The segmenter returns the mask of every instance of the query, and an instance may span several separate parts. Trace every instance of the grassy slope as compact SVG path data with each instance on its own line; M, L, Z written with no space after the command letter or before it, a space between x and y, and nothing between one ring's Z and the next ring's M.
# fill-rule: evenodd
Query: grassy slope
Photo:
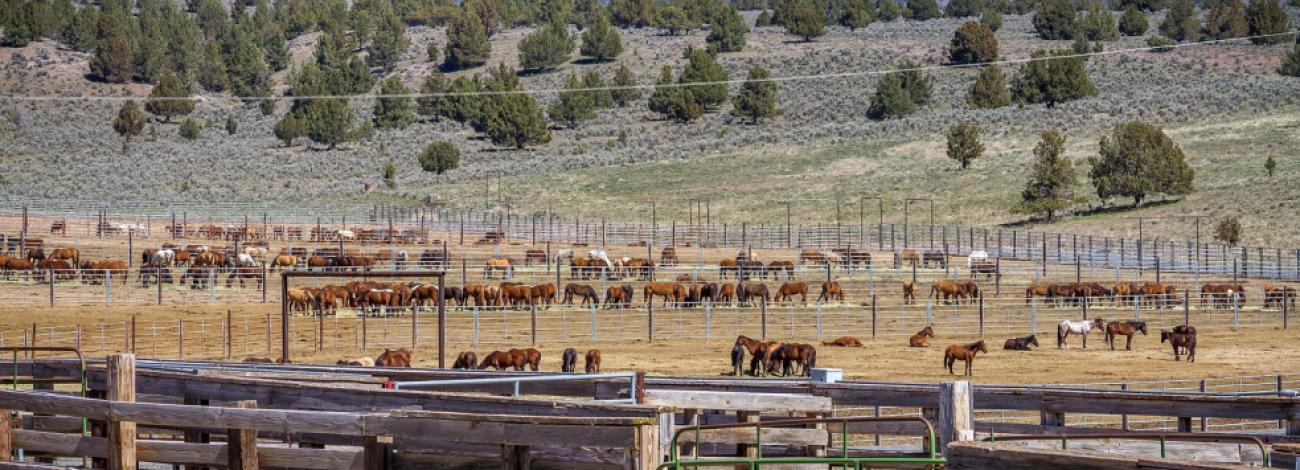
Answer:
M1036 135L985 141L987 153L966 172L956 170L956 163L947 159L941 134L925 140L818 147L801 147L740 153L691 160L575 170L551 175L506 178L502 184L518 211L550 208L562 212L615 219L649 219L649 201L656 200L661 220L686 218L688 198L709 198L714 222L779 222L785 219L784 199L792 201L797 223L834 222L836 197L845 199L845 223L857 223L856 199L863 195L886 195L886 220L901 222L903 197L934 197L937 222L967 224L1012 224L1022 219L1007 210L1020 196ZM1300 114L1290 113L1168 129L1168 133L1182 146L1191 165L1197 170L1197 192L1177 202L1153 205L1139 210L1100 210L1070 217L1040 229L1100 234L1137 234L1136 216L1155 217L1203 213L1215 220L1233 214L1242 215L1249 243L1300 245L1300 234L1294 233L1295 217L1300 211L1300 189L1295 184L1299 172ZM1067 155L1079 164L1080 191L1093 197L1081 211L1100 205L1086 180L1086 157L1096 154L1100 134L1069 134ZM458 201L485 201L484 182L464 182L439 188L439 192ZM1192 220L1148 220L1153 231L1177 238L1190 238ZM1263 162L1270 152L1279 163L1278 174L1271 179L1264 174ZM867 220L875 219L874 202L868 201ZM924 206L913 203L913 215L923 214ZM1210 233L1209 221L1203 221L1203 234Z

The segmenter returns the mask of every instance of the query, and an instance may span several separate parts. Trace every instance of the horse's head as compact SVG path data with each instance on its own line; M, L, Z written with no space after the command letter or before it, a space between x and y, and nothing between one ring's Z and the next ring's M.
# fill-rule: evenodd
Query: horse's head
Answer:
M1132 322L1133 326L1144 335L1148 335L1148 330L1146 322Z
M935 334L931 326L927 326L919 333L922 335L930 337L934 337L936 335Z
M1036 347L1038 347L1039 343L1036 337L1036 335L1030 335L1028 338L1027 343Z
M1169 332L1165 330L1161 330L1160 333L1160 339L1161 343L1163 343L1170 339L1170 332Z
M1105 331L1106 324L1103 318L1095 318L1091 325L1091 329L1096 329L1101 331Z
M980 340L973 344L972 351L978 351L987 354L989 351L986 344L984 340Z

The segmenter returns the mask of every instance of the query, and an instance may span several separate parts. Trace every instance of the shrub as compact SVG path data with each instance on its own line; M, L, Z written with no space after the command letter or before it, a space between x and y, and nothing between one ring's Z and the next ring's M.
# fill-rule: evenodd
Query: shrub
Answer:
M706 39L710 53L740 52L745 46L748 28L739 14L734 8L729 7L716 14L710 23L710 32Z
M904 85L901 75L895 72L887 74L882 78L876 92L873 96L867 114L870 119L879 120L905 117L915 111L915 105Z
M966 103L974 109L991 109L1009 105L1011 101L1011 96L1004 75L999 66L995 65L981 67L979 74L966 95Z
M1082 57L1072 56L1074 51L1066 50L1052 52L1040 50L1031 54L1032 60L1021 65L1020 72L1011 84L1011 92L1016 101L1023 103L1044 103L1051 108L1057 103L1077 99L1096 94L1096 89L1088 77Z
M1173 50L1173 46L1177 44L1177 42L1169 38L1159 35L1153 35L1147 38L1147 46L1152 47L1153 52L1168 52Z
M409 95L410 91L407 89L396 74L381 82L380 94L385 96L378 99L372 113L372 121L375 127L381 129L401 129L413 123L415 118L414 113L415 103Z
M996 10L988 9L981 15L980 22L994 32L998 31L1003 26L1003 19L1001 14Z
M418 161L422 169L427 172L432 172L436 174L440 174L458 168L460 153L457 147L449 141L436 141L427 145L419 157Z
M1173 0L1164 20L1159 27L1161 34L1178 42L1195 41L1199 38L1201 26L1195 3L1191 0Z
M1112 13L1098 2L1094 1L1089 3L1088 10L1080 19L1079 23L1087 40L1094 41L1113 41L1119 38L1119 32L1116 21Z
M1203 28L1203 35L1209 38L1217 40L1247 36L1250 29L1245 15L1246 5L1240 0L1220 0L1206 13Z
M1256 44L1275 44L1292 40L1293 35L1279 35L1290 30L1288 15L1277 0L1253 0L1247 8L1247 18L1249 26L1249 35L1254 36L1251 41Z
M943 14L936 0L907 0L906 5L908 12L908 18L916 20L925 20L943 17Z
M886 21L892 21L902 17L904 13L902 7L894 0L879 0L878 13L881 20Z
M1297 44L1285 57L1278 70L1280 74L1293 77L1300 77L1300 44Z
M666 115L670 119L677 122L685 123L699 118L703 113L703 109L690 89L684 89L678 92L668 106Z
M826 33L824 18L822 14L814 5L811 0L786 0L790 2L788 14L783 23L788 33L800 37L805 41L810 41L814 38L822 36Z
M520 66L525 69L548 69L564 63L569 59L574 47L574 41L569 35L567 26L557 21L548 23L521 40L518 46Z
M642 94L642 90L636 87L637 83L630 70L625 64L621 64L615 75L613 81L613 85L618 88L611 90L611 95L614 101L618 106L623 107L639 99Z
M688 62L683 71L679 82L683 84L706 82L711 84L687 86L699 104L707 108L713 108L727 100L728 88L724 82L728 79L727 72L715 59L712 55L701 49L692 48L687 50Z
M947 135L947 157L960 162L962 171L968 168L971 162L982 155L984 147L980 141L979 130L975 125L967 123L959 123L950 130Z
M1032 20L1035 30L1043 39L1052 40L1071 40L1077 29L1076 20L1076 13L1072 4L1067 0L1045 0L1036 7Z
M621 39L617 31L611 27L607 16L603 13L598 13L591 24L582 35L582 45L580 50L581 54L599 61L608 61L618 56L623 50Z
M463 11L459 14L455 15L447 28L447 45L445 51L445 65L454 69L477 67L485 63L490 56L491 46L480 19L471 11Z
M530 145L538 145L550 142L551 136L541 109L531 95L519 93L496 96L496 110L487 119L485 131L491 141L497 145L523 149Z
M1125 8L1119 21L1118 28L1120 32L1127 36L1140 36L1146 33L1148 27L1148 23L1145 15L1136 6L1130 5Z
M122 105L117 115L112 122L112 126L115 132L129 142L131 137L140 135L143 130L146 118L139 108L133 100L128 100Z
M190 90L181 81L175 73L168 73L161 78L151 91L150 98L146 103L145 110L151 114L162 117L166 121L170 122L172 117L178 115L187 115L195 109L195 102L189 98Z
M1244 230L1239 216L1231 216L1220 220L1215 227L1215 240L1233 247L1237 246L1241 242Z
M203 126L196 120L192 118L187 118L179 127L179 135L188 140L195 140L199 138Z
M992 30L977 21L969 21L958 28L952 37L949 50L949 59L952 64L967 64L994 61L998 55L998 41Z
M580 122L594 118L596 114L596 105L591 94L583 91L583 85L576 75L570 75L566 83L565 90L558 93L558 99L549 106L548 115L553 122L561 123L572 129L576 129Z
M1272 155L1269 155L1264 165L1267 176L1272 177L1275 175L1277 164Z
M876 13L875 8L871 0L845 0L844 10L839 20L839 24L850 29L850 31L865 27L875 20Z
M1115 126L1111 136L1103 136L1100 142L1099 156L1089 158L1092 168L1089 175L1099 197L1104 201L1112 197L1132 197L1136 206L1141 207L1148 195L1155 194L1184 195L1193 192L1194 170L1187 165L1183 152L1159 127L1136 120Z
M749 70L747 78L738 94L732 98L733 109L731 115L738 117L749 118L755 125L763 118L776 115L780 112L776 107L777 86L775 82L770 81L771 75L767 70L760 66L755 66Z
M756 17L755 26L760 27L772 26L772 16L770 10L764 10Z
M229 135L234 135L237 133L238 127L237 121L235 120L233 116L228 116L225 123L225 129Z
M981 9L984 8L985 2L981 0L950 0L944 8L944 15L948 17L956 18L977 16L981 13Z
M307 131L305 123L292 113L288 113L274 126L273 131L276 138L284 142L285 147L292 146L294 140L305 136Z

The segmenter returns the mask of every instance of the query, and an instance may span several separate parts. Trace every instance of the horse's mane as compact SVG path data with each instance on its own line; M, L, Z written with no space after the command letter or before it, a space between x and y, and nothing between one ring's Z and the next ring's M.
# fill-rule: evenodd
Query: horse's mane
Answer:
M965 345L965 349L969 350L973 350L978 349L979 346L984 343L984 340L978 340L978 341Z

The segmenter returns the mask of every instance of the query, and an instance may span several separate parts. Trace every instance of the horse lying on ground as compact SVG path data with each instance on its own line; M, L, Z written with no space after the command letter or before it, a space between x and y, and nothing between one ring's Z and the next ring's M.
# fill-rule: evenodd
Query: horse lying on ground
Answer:
M1004 350L1010 350L1029 351L1031 346L1038 347L1039 343L1035 335L1028 335L1030 336L1007 339L1004 345Z
M935 335L931 326L927 326L909 338L909 345L912 347L928 347L928 338L936 336Z

